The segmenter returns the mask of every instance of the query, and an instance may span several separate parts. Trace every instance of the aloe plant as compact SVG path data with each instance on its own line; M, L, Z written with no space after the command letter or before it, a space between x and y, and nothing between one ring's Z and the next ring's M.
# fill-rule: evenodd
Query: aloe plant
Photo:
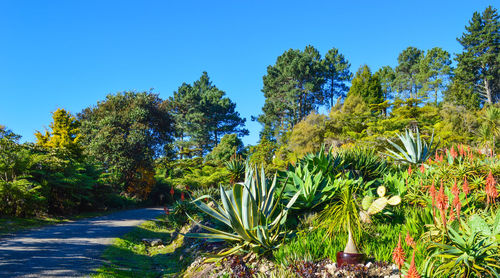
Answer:
M228 250L219 254L222 256L233 254L243 249L251 250L257 253L264 253L279 247L286 233L282 228L287 216L287 212L292 206L301 192L297 192L289 201L287 205L283 208L280 202L283 191L282 190L276 199L274 195L276 188L276 174L271 184L266 179L263 167L259 176L257 170L252 167L246 167L245 182L233 184L232 190L225 191L221 185L220 188L222 207L214 202L215 209L202 202L206 198L212 198L207 195L194 200L193 203L202 211L231 228L232 232L227 232L200 224L197 224L211 233L194 233L186 234L187 237L202 238L213 240L224 240L235 244L235 246Z
M395 151L388 148L385 149L390 153L386 154L391 157L397 161L403 162L411 164L420 164L426 162L430 156L434 153L435 149L433 146L434 134L432 134L431 138L429 143L425 142L420 136L419 130L417 129L415 136L412 131L407 129L404 135L398 134L397 135L404 147L404 150L402 147L388 139L386 140L397 150Z
M432 242L430 248L432 254L426 262L425 269L428 277L500 277L500 250L497 244L488 240L480 231L469 233L449 227L448 233L449 237L449 243L447 244Z
M225 162L225 166L230 173L230 183L233 184L242 180L245 174L245 166L246 162L240 157L241 158L232 157L229 161Z

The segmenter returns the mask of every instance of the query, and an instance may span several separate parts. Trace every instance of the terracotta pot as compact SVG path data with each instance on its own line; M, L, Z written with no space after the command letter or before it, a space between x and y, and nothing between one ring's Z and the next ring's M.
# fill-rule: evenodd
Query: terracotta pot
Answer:
M364 254L355 253L351 253L337 252L336 256L337 262L337 267L339 267L343 265L354 265L363 263L365 258Z

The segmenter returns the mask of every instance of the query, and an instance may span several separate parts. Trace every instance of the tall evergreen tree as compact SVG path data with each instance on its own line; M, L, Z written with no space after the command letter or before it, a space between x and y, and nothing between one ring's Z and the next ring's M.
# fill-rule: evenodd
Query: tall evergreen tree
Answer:
M467 27L465 27L466 31L457 40L463 46L464 51L456 56L457 63L456 76L455 82L465 83L459 87L468 87L474 90L467 94L478 94L483 97L485 102L490 103L494 103L498 101L500 91L500 25L499 16L496 9L489 5L482 14L475 12ZM451 91L452 94L462 93L460 91ZM460 97L452 96L455 99Z
M418 92L421 86L419 80L420 66L420 62L423 57L423 51L418 49L414 47L408 47L399 54L398 59L398 65L395 70L395 78L393 86L402 97L418 98Z
M325 93L324 91L325 103L330 108L334 106L334 100L339 97L344 98L349 88L346 83L352 79L352 74L350 71L350 65L349 61L345 58L343 54L339 53L338 49L332 47L327 53L322 61L324 67L325 81Z
M275 65L267 67L267 73L263 78L264 86L262 90L265 98L265 103L262 109L263 113L258 117L258 121L262 123L266 132L273 133L270 137L277 136L282 132L289 130L298 122L323 103L325 99L322 88L324 83L324 69L321 62L321 57L318 51L312 46L307 46L303 51L291 49L287 51L277 58Z
M378 104L384 101L384 97L380 81L377 75L372 75L370 70L368 66L365 65L360 67L353 78L351 87L349 91L348 95L357 95L362 97L364 101L368 104Z
M452 71L451 66L450 54L446 51L438 47L436 47L427 51L427 52L420 62L420 74L419 78L422 85L422 94L427 96L432 93L434 97L434 103L437 107L439 93L443 91L446 87L449 81L450 77Z
M394 96L395 91L393 87L395 78L396 78L395 72L393 68L389 66L385 66L381 68L375 73L376 74L380 82L382 89L383 94L384 96L384 100L389 100L393 98Z
M178 140L177 146L181 155L188 152L191 146L195 146L201 155L209 151L218 144L221 138L226 134L236 133L239 136L243 136L249 133L247 129L243 128L246 120L236 111L236 104L227 97L225 97L225 92L213 85L207 73L203 72L202 76L191 85L183 83L170 99L165 102L176 122L176 136Z

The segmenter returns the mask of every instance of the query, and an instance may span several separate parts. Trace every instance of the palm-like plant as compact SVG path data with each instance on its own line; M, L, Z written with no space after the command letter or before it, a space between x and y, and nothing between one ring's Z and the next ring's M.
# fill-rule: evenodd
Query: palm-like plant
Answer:
M357 193L363 180L361 178L357 180L348 179L344 180L340 189L335 196L332 201L320 216L321 223L327 230L329 234L342 230L348 233L348 240L344 252L354 254L359 253L354 238L353 233L360 234L361 232L360 205L358 199Z
M483 137L483 141L490 143L490 149L494 150L497 136L500 136L500 109L491 105L485 112L485 114L483 117L483 123L479 130L480 135Z
M282 190L276 199L274 195L276 188L276 175L270 184L266 179L263 167L259 176L257 170L251 167L247 167L245 175L245 182L233 184L232 190L225 191L221 185L220 188L222 207L215 203L215 209L200 201L211 196L202 196L193 202L198 208L213 218L223 223L231 228L232 232L227 232L199 224L203 228L212 233L207 233L187 234L188 237L203 238L214 240L225 240L236 245L232 248L219 254L223 256L235 253L243 249L251 250L257 253L261 253L269 251L279 246L286 232L281 229L286 219L287 213L299 195L299 192L289 200L288 204L283 208L280 203L283 191Z
M398 161L411 164L420 164L426 162L428 159L434 152L436 148L433 144L434 134L432 134L431 138L429 143L425 142L420 136L419 130L417 129L415 136L412 131L407 129L404 135L398 134L399 139L403 143L404 149L402 147L388 139L387 140L396 150L396 151L386 148L389 153L387 155Z

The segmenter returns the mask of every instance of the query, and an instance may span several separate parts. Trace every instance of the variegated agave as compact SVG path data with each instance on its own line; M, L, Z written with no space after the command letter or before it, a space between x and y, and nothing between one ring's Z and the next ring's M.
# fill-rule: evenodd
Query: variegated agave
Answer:
M289 200L288 204L283 208L280 202L282 190L276 199L274 195L276 188L276 175L270 184L266 179L263 167L259 175L257 170L252 167L247 167L245 175L245 182L233 184L232 190L225 191L221 185L220 187L222 206L220 206L214 201L215 209L201 201L206 198L212 198L209 196L202 196L193 202L198 208L213 218L225 224L231 228L233 232L227 232L199 224L197 224L211 233L186 234L187 237L204 238L215 241L219 240L223 240L237 244L228 250L217 255L224 256L233 254L241 250L250 250L257 253L264 253L279 247L286 233L282 228L287 216L288 211L294 203L299 195L299 192Z
M398 134L398 136L402 143L403 143L404 149L400 146L388 139L387 140L397 151L392 150L387 148L388 155L397 161L413 164L418 164L426 162L430 156L435 152L435 146L433 149L433 144L434 134L432 134L429 144L421 139L419 130L417 129L415 137L412 131L407 129L404 135Z

